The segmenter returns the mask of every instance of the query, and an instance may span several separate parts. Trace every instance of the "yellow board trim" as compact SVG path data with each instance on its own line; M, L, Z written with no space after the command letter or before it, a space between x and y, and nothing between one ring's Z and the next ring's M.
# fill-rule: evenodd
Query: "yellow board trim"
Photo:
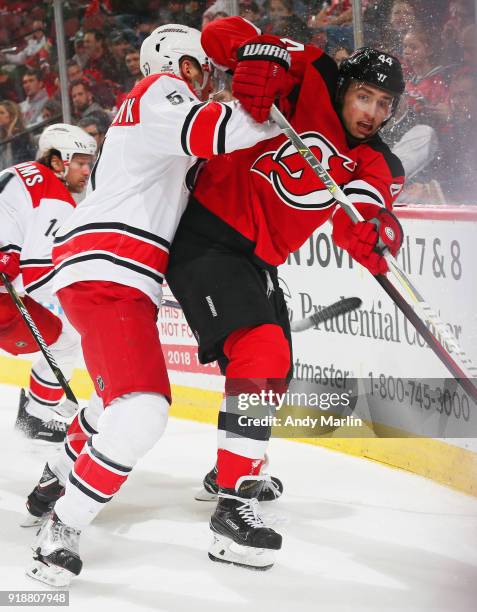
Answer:
M423 438L336 438L331 436L311 439L293 439L293 441L314 445L379 462L391 467L403 469L430 479L441 484L477 497L477 453L445 443L439 440ZM220 392L176 385L172 385L173 403L171 410L171 416L215 425L222 396ZM31 364L28 360L8 357L0 355L0 383L18 386L28 386ZM79 399L87 399L93 390L93 386L86 370L76 368L70 385Z

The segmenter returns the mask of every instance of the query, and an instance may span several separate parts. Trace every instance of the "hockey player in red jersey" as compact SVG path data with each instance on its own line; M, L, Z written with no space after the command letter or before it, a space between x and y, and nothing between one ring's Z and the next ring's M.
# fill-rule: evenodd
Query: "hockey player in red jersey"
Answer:
M51 255L54 235L76 206L73 195L81 193L86 186L96 148L94 139L78 127L65 124L54 124L44 130L39 141L38 161L26 162L6 169L0 175L0 269L21 293L25 293L24 302L65 376L69 378L76 360L80 353L80 340L78 335L65 319L61 319L45 307L40 302L59 305L52 292L53 265ZM27 396L22 389L16 427L31 438L52 442L62 442L65 436L66 423L54 419L55 415L71 416L72 412L60 403L64 392L42 355L32 366ZM0 348L14 355L37 352L38 347L0 278Z
M233 72L232 92L258 121L266 119L275 98L293 126L367 220L354 225L283 134L250 149L211 159L200 173L171 250L167 279L199 344L199 357L203 364L217 359L225 376L226 396L219 415L217 468L218 504L209 524L215 538L208 554L211 559L265 570L273 565L274 550L281 548L281 536L261 522L257 500L263 481L260 471L270 434L269 426L244 425L233 401L240 393L285 390L292 366L290 329L286 305L277 280L277 267L326 221L332 220L334 241L373 274L386 273L387 263L376 247L379 235L394 256L402 241L402 229L390 210L405 181L402 165L377 134L394 113L404 86L400 63L389 54L368 48L358 50L338 68L332 59L316 47L261 34L253 25L237 16L211 23L203 32L202 42L211 60ZM280 65L277 61L284 46L293 58L287 73L274 76Z
M128 94L112 123L91 176L86 198L56 234L53 255L55 266L55 288L68 318L80 334L86 366L105 407L96 424L80 417L69 448L76 459L67 481L64 494L56 503L51 514L44 523L34 546L34 561L27 574L38 580L59 586L66 585L81 571L82 563L79 556L79 535L124 483L137 461L155 444L165 430L170 400L170 388L156 322L161 299L161 286L167 265L170 244L187 201L186 183L193 177L197 160L252 145L279 133L276 126L256 123L237 103L206 102L208 91L208 60L200 44L200 32L182 25L166 25L158 28L143 42L140 55L141 69L145 77ZM282 73L286 72L290 59L284 50Z

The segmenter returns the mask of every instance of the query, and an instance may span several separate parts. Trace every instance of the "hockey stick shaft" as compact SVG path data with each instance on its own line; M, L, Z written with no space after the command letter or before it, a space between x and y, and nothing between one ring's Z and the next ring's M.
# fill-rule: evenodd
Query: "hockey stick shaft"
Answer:
M415 286L400 267L396 260L388 251L383 254L388 264L389 271L412 303L412 308L386 275L380 275L376 277L380 285L410 321L449 371L477 403L477 389L470 379L477 374L477 369L459 346L457 340L446 328L435 312L431 309ZM274 105L271 110L271 117L324 184L331 194L355 223L365 220L360 213L282 114ZM435 330L435 334L431 333L427 325L432 325ZM452 348L453 354L448 350ZM412 318L408 315L412 312ZM467 382L462 382L465 378Z
M291 322L291 332L300 332L311 328L323 322L361 307L362 301L357 297L342 299L316 312L312 315L306 318Z
M181 307L179 303L173 300L165 299L163 298L161 302L161 307L167 307L177 309L181 309Z
M0 277L5 287L22 317L25 323L31 332L38 346L44 357L64 391L67 399L78 406L78 402L69 384L58 365L45 341L32 318L28 310L25 306L23 302L10 281L4 273L0 273Z

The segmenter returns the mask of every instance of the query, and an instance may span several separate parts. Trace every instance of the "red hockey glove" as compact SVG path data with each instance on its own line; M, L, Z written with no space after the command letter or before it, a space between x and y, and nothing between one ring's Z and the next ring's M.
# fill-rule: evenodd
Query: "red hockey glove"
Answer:
M341 223L339 227L335 226L333 234L337 243L345 248L356 261L365 267L374 275L385 274L388 270L387 262L382 254L386 247L395 257L402 243L403 237L402 227L393 213L386 209L381 209L373 219L354 224L350 221L349 225ZM344 214L343 210L338 213Z
M39 350L35 339L24 321L11 297L8 294L0 293L0 349L7 351L8 353L16 355L35 352ZM60 319L49 310L28 296L22 298L24 304L48 346L56 342L62 331L62 323Z
M271 107L277 98L285 91L287 79L287 71L290 66L291 58L283 43L277 38L273 36L262 35L249 41L237 50L237 57L238 63L233 76L232 85L232 92L249 114L258 122L263 122L268 119Z
M0 252L0 273L4 273L10 281L14 280L19 273L19 253L4 253ZM0 276L0 285L4 285Z

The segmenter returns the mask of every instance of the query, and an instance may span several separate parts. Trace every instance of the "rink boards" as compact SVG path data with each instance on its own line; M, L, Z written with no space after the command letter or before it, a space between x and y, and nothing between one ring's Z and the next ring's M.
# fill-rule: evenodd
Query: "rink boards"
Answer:
M296 440L375 460L423 475L436 481L477 496L477 410L467 402L458 389L446 392L446 370L369 274L332 243L329 228L324 228L313 235L280 269L279 274L292 321L310 315L316 309L345 297L358 296L363 300L361 310L314 329L294 335L294 377L312 379L328 385L338 384L344 373L358 381L374 381L366 396L368 418L365 427L355 431L338 429L325 436ZM451 327L465 351L477 362L477 286L472 282L476 250L477 212L471 207L422 207L402 207L398 212L406 237L399 256L399 262L443 321ZM194 339L180 309L162 307L158 325L173 386L172 415L202 422L215 423L221 399L222 380L216 364L204 365L198 363ZM17 385L26 385L30 362L25 359L15 359L2 354L0 358L0 382ZM92 387L86 370L80 369L75 372L72 386L80 398L87 398ZM432 405L426 394L425 382L433 382L437 396L445 399Z

